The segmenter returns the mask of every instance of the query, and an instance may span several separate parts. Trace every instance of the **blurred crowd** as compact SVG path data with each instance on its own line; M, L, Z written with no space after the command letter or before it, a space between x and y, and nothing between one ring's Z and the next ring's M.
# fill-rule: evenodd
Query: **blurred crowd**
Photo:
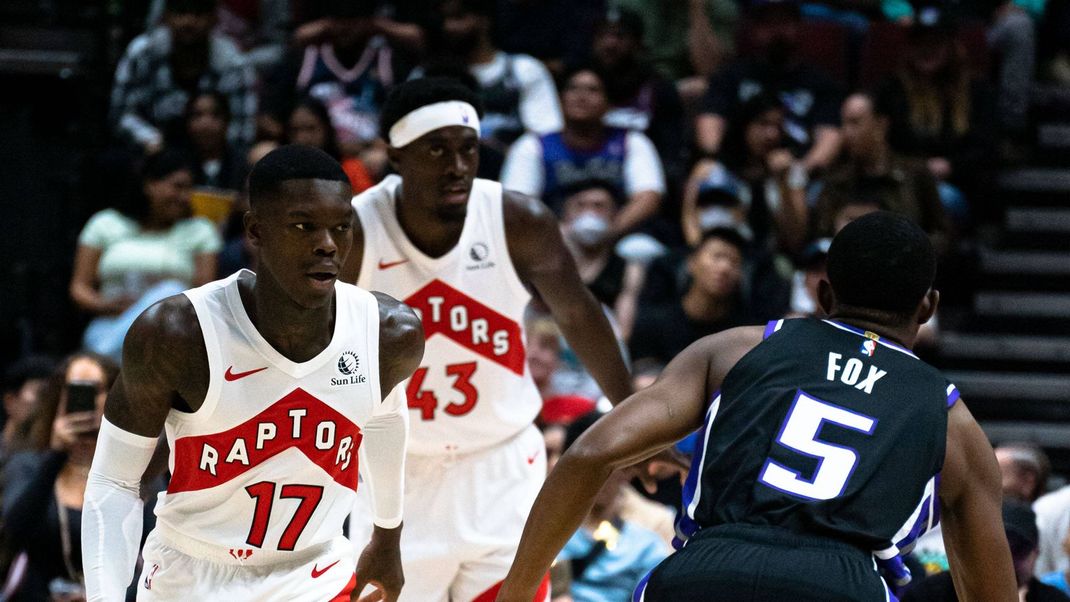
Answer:
M632 363L636 388L649 385L672 357L703 335L786 316L823 316L816 293L830 239L846 223L874 210L890 210L910 216L930 235L941 256L940 284L950 305L969 299L971 257L977 230L1001 216L993 174L1029 154L1031 90L1038 80L1070 86L1070 1L996 0L925 2L898 0L416 0L150 0L143 32L130 41L115 67L107 119L113 139L94 161L94 190L103 209L90 216L78 236L68 294L88 320L78 353L61 360L27 355L6 368L0 441L0 600L78 600L82 594L78 537L83 493L105 393L117 371L124 334L138 314L157 300L257 264L255 252L242 237L243 181L253 162L281 144L318 146L340 162L358 193L391 171L378 126L379 111L392 85L413 77L450 75L479 92L483 105L479 175L541 199L556 213L583 280L605 308ZM635 582L668 553L677 490L668 482L655 496L640 491L624 472L608 484L555 567L554 600L626 601ZM1068 593L1070 488L1045 494L1049 475L1043 451L1025 445L1000 448L1005 491L1022 502L1004 511L1022 583L1040 601L1047 583ZM551 463L608 405L536 299L527 322L529 366L546 404L541 419ZM947 569L938 535L918 545L915 576ZM940 331L936 318L924 330L923 346L935 345ZM930 584L924 599L939 599L940 584Z

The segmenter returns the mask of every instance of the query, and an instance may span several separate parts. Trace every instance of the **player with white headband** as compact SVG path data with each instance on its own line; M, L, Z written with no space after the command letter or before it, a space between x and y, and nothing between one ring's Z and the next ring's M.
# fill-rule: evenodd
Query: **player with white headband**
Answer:
M426 338L425 358L407 385L411 429L406 472L405 526L401 546L406 582L400 600L429 602L493 600L513 560L527 515L546 473L544 441L533 424L542 402L526 363L523 315L534 290L549 308L567 339L611 401L622 400L629 392L629 377L609 324L595 298L587 291L563 242L556 218L542 203L475 176L478 167L480 103L477 94L452 79L430 78L406 82L390 93L381 116L381 132L389 139L389 160L397 173L353 199L359 221L354 248L341 277L368 289L381 291L403 300L421 316ZM351 537L359 548L370 525L362 508L353 514ZM536 599L548 599L547 579Z

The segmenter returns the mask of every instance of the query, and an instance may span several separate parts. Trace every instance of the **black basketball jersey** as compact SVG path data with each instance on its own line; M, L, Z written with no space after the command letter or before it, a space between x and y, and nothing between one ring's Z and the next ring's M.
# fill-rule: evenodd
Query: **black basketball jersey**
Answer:
M939 504L936 493L945 450L948 409L959 395L940 373L906 349L875 334L827 320L797 319L770 322L763 340L733 367L710 403L684 490L683 505L677 521L678 547L699 529L722 524L776 525L797 533L828 537L873 552L878 559L891 560L937 523Z

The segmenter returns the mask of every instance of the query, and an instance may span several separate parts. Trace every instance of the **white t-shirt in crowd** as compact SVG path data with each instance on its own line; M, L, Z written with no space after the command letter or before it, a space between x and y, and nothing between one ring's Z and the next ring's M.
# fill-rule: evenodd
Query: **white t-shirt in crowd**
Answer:
M553 78L545 66L538 60L530 56L522 54L508 55L504 52L499 51L491 62L483 64L470 66L469 71L476 78L480 85L486 87L494 84L507 75L506 70L512 67L516 79L520 86L520 98L519 115L523 125L526 130L541 134L560 130L563 126L563 118L556 87Z

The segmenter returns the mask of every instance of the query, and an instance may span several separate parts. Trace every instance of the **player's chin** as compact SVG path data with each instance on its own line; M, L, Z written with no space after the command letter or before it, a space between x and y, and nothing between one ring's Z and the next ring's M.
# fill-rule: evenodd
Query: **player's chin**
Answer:
M302 305L309 308L321 307L330 302L333 296L337 279L337 275L316 274L305 276L299 286L299 300Z

